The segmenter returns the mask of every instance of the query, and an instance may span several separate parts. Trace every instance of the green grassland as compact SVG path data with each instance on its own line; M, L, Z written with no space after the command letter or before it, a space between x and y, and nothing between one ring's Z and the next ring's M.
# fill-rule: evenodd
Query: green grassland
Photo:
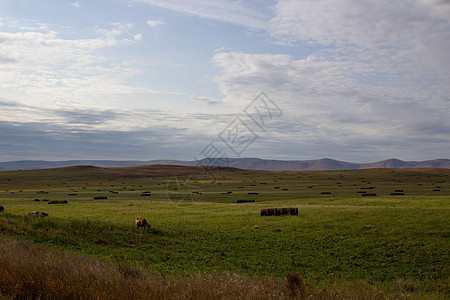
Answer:
M103 259L118 261L145 268L165 276L188 275L200 272L231 271L244 274L283 277L288 272L295 272L320 286L332 281L347 284L363 282L381 286L392 286L400 282L398 291L439 298L449 296L450 170L440 169L372 169L367 170L279 172L232 170L224 170L219 173L170 176L163 176L164 171L148 174L135 168L126 168L114 173L109 169L85 167L26 171L0 171L0 204L6 208L0 216L0 233ZM260 217L261 208L299 207L299 215ZM134 216L145 217L151 225L151 230L134 228ZM28 217L30 211L42 211L51 214L48 218ZM45 200L67 200L68 204L49 205ZM237 204L236 200L256 200L252 203ZM401 189L405 195L390 195ZM376 196L362 196L363 190ZM107 199L93 200L98 196L106 196ZM141 196L142 192L149 192L152 196Z

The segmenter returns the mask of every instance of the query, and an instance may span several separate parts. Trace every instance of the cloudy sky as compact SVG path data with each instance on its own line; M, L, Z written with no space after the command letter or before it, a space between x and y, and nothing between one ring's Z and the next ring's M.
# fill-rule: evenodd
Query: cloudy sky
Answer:
M254 157L276 159L314 159L326 157L355 162L368 162L394 157L405 160L420 160L450 157L450 0L282 0L278 1L174 0L78 0L0 0L0 161L28 159L62 160L67 159L179 159L188 160L221 154L230 157Z

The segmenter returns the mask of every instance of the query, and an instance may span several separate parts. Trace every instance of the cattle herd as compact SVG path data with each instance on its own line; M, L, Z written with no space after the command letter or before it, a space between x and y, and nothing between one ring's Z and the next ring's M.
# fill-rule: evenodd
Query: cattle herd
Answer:
M260 215L263 216L271 216L294 215L298 215L298 208L270 208L266 209L261 209Z

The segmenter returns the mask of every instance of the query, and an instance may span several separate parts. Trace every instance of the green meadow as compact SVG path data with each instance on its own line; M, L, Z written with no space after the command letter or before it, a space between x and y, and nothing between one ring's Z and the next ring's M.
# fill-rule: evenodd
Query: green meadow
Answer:
M42 244L108 261L115 261L142 268L167 277L182 276L219 271L235 272L243 275L282 278L288 272L298 274L316 286L327 286L331 284L353 285L361 282L379 287L396 295L407 293L427 298L449 298L450 169L369 169L365 170L277 172L233 170L223 170L219 173L170 176L164 176L163 166L161 172L148 175L136 168L126 168L116 172L101 168L70 168L24 171L0 171L0 203L6 210L0 214L0 232L5 235ZM262 208L298 207L299 216L259 216ZM136 228L134 221L135 216L145 217L151 225L150 229ZM49 212L49 217L43 218L27 216L32 211ZM67 200L68 204L47 204L56 200ZM248 203L235 203L239 200L255 200ZM364 192L377 195L363 196Z

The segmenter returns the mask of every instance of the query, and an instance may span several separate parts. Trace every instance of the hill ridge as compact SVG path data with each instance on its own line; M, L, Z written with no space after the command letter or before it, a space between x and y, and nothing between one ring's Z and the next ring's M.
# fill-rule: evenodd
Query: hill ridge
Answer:
M133 160L127 160L123 161L117 160L74 160L56 161L34 160L27 160L4 162L0 162L0 170L4 171L9 170L27 170L79 166L91 166L112 168L125 167L134 167L148 165L169 165L192 166L207 165L213 163L214 165L253 170L286 171L321 170L338 170L359 169L382 168L446 168L450 169L450 159L437 159L421 161L404 161L396 158L392 158L380 161L368 163L357 163L341 161L329 158L323 158L315 160L275 160L255 158L239 158L217 159L205 158L200 160L187 161L179 160L151 160L147 161Z

